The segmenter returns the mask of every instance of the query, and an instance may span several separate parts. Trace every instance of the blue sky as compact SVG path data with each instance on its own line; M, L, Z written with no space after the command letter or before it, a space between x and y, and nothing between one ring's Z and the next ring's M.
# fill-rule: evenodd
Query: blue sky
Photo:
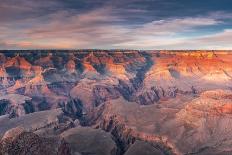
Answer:
M202 49L232 49L231 39L232 37L232 0L106 0L29 0L0 0L0 49L88 49L92 48L107 49Z

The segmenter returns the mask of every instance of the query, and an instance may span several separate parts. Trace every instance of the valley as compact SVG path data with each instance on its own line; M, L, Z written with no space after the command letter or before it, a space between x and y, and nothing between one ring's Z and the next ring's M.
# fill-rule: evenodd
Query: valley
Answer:
M88 155L219 155L232 154L231 144L232 132L232 51L153 51L119 50L78 50L74 51L50 50L34 50L30 51L0 51L0 155L11 154L24 154L27 149L31 154ZM18 146L15 151L12 146ZM49 143L52 148L46 147Z

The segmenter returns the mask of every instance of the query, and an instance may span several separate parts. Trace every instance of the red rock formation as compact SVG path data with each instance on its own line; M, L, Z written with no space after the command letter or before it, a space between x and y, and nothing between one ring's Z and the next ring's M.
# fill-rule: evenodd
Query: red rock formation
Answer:
M232 128L229 124L232 122L231 118L232 110L231 102L232 96L230 91L232 83L232 56L231 51L150 51L146 52L142 51L83 51L82 52L70 51L66 53L52 51L54 52L37 51L33 53L33 57L29 57L30 53L17 55L17 54L8 55L0 54L0 76L1 80L0 85L0 92L2 99L0 114L9 114L13 111L18 113L19 118L25 119L22 115L32 112L36 112L42 110L50 110L62 108L65 114L70 119L80 119L80 124L97 126L102 128L111 132L120 143L119 146L126 150L132 145L136 139L149 142L158 146L166 153L183 154L193 153L198 154L213 154L227 152L231 153L230 142ZM55 124L61 123L62 128L60 132L73 125L67 125L62 123L66 118L61 117ZM25 106L25 99L31 100ZM48 126L49 132L56 132ZM10 122L17 124L13 119Z

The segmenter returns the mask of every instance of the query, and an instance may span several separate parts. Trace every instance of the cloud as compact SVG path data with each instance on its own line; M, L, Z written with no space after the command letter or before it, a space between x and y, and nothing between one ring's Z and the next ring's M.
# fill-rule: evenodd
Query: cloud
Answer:
M219 33L214 34L202 37L197 39L199 42L211 42L213 43L218 42L231 44L232 33L232 29L225 29L225 30Z
M182 49L222 47L232 47L228 41L231 37L231 29L225 29L219 26L226 24L231 26L231 13L223 12L215 12L202 15L186 16L177 16L171 15L165 18L159 19L151 13L164 13L159 9L152 11L148 9L150 3L162 6L161 0L146 0L145 4L141 4L142 0L116 1L111 0L106 2L101 0L97 0L92 3L91 0L77 0L84 5L79 5L77 1L69 0L70 4L61 0L39 1L34 0L30 1L26 0L19 0L21 3L14 4L15 0L3 0L0 4L0 14L6 14L6 16L0 16L0 33L1 31L0 40L1 40L0 47L2 49L8 48L17 49L33 49L38 48L42 49L55 48L63 49L84 48L102 48L106 49L117 48L142 49ZM220 27L220 32L211 32L205 29L205 32L210 32L210 35L206 35L201 29L214 27L216 26ZM169 2L168 7L173 6ZM91 7L86 4L93 4ZM117 9L116 6L122 6ZM132 18L137 22L133 22ZM164 12L169 14L169 11Z
M160 38L154 39L142 40L138 42L132 42L131 46L129 43L130 48L131 47L133 46L138 49L145 47L149 47L146 49L156 49L175 50L187 50L191 49L193 50L197 49L208 50L231 50L231 41L230 41L232 37L232 29L227 29L220 32L214 34L198 36L193 38L182 37L168 38ZM128 46L126 42L125 45L119 45L122 46Z
M0 18L1 24L10 24L15 22L18 21L30 18L35 18L37 17L46 15L50 13L51 12L57 12L54 10L60 10L60 9L62 6L62 4L55 0L51 0L47 1L43 0L38 1L36 0L17 0L17 2L14 0L2 0L0 3Z
M21 48L19 49L24 48L32 47L32 43L29 41L16 41L18 42L10 41L6 41L0 40L0 47L5 48L3 49L14 48Z
M16 30L12 33L19 33L23 34L19 37L15 37L15 39L7 42L13 42L11 47L28 48L66 48L64 49L73 48L118 48L141 49L161 49L178 46L179 48L183 48L182 44L186 45L186 41L193 46L194 42L189 41L189 38L179 37L177 35L184 32L195 31L198 29L195 28L216 25L223 23L220 20L208 17L192 17L161 20L134 26L123 25L117 23L124 22L123 18L111 14L112 8L102 8L87 12L87 13L77 15L69 12L62 11L58 13L49 15L44 20L44 17L40 18L41 22L32 21L39 24L25 29L23 28ZM7 37L11 39L13 35ZM197 38L202 40L205 38ZM7 33L9 35L9 29Z
M55 14L49 15L51 16L46 17L45 23L42 21L32 28L27 30L26 33L31 36L36 37L51 37L55 35L57 36L64 37L68 35L74 35L84 33L97 33L96 30L99 30L101 26L102 27L107 26L114 22L123 21L119 17L111 15L109 12L111 8L102 8L104 9L99 9L76 15L66 11L62 11Z
M231 44L232 33L232 29L226 29L222 31L214 34L201 36L202 37L197 37L193 39L189 40L188 40L183 44L190 46L193 50L194 46L198 45L198 47L200 47L204 49L231 49L232 45Z
M161 20L157 21L153 21L149 23L146 23L134 29L131 29L130 34L130 41L125 41L121 43L115 44L115 47L123 47L133 49L173 49L171 48L180 49L189 49L193 47L197 48L201 47L204 48L204 45L201 46L197 43L194 44L194 42L191 43L189 41L194 39L193 38L189 38L188 35L189 34L198 32L198 28L199 28L218 25L224 22L214 17L210 17L206 16L208 17L191 17L171 19ZM191 46L186 47L186 42L189 42ZM204 39L207 40L207 38Z
M17 45L22 48L21 44L17 44L17 42L21 42L25 40L28 40L33 43L24 48L78 48L99 47L108 44L110 48L113 42L122 41L121 36L126 33L127 29L120 25L115 24L113 23L123 22L123 19L117 16L111 14L112 9L110 6L105 8L97 9L93 10L83 13L77 14L72 12L66 11L60 11L56 13L47 16L43 16L38 18L31 18L23 20L17 23L17 27L15 28L2 25L1 24L0 29L4 30L2 35L0 37L2 39L6 42L11 42L12 47L13 49Z
M166 35L175 34L180 32L192 30L197 27L201 27L205 26L216 25L221 23L222 22L218 20L213 18L203 17L188 17L186 18L168 19L164 20L154 21L150 23L144 24L142 27L137 30L139 34L156 35Z

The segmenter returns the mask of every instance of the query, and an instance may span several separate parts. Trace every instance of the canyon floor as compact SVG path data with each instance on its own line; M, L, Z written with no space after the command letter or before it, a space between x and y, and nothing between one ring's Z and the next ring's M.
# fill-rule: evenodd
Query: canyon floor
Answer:
M49 50L33 50L31 51L0 51L0 155L106 155L232 155L232 51L162 51L92 50L63 51Z

